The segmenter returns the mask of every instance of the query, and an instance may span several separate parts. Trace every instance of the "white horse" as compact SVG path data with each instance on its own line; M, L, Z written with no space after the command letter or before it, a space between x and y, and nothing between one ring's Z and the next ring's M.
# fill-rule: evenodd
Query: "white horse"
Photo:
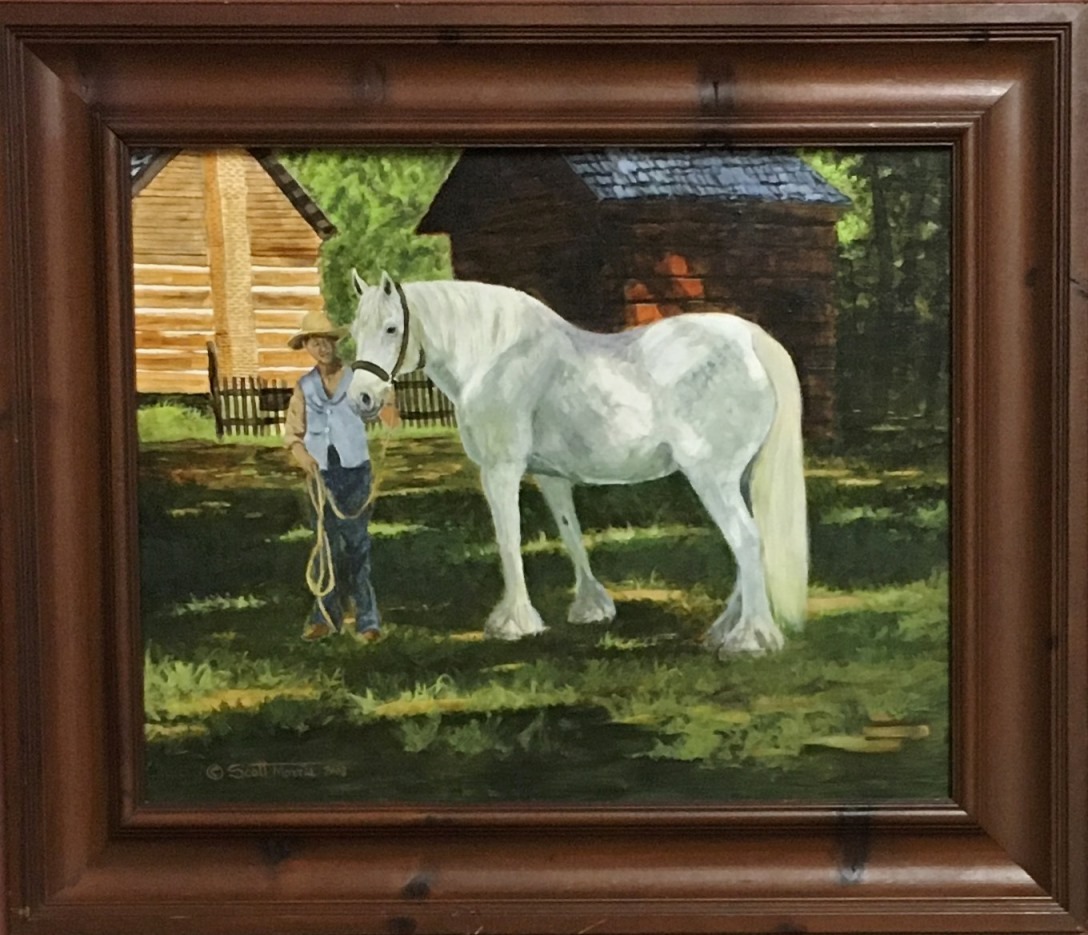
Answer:
M779 623L791 629L803 624L807 591L808 549L801 433L801 397L794 365L783 347L756 325L726 313L687 314L612 335L579 330L530 295L503 286L461 281L394 283L385 272L373 288L352 273L359 299L352 328L358 354L348 396L364 418L373 418L397 375L421 368L453 402L465 451L480 468L483 489L492 513L506 590L484 626L488 635L513 640L545 629L526 589L520 542L519 486L525 472L533 474L551 510L574 566L575 584L570 622L609 621L615 617L614 601L592 574L572 497L572 484L629 484L683 471L735 555L739 576L724 611L710 627L705 642L720 654L777 650L785 643Z

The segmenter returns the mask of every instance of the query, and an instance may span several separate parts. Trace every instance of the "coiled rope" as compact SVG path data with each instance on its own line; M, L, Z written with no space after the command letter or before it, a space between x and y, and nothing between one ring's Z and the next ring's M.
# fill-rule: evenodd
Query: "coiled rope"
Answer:
M325 624L334 632L337 628L326 609L324 599L334 591L336 584L335 571L331 545L326 527L325 506L330 507L334 515L341 520L355 520L361 517L377 499L380 485L380 477L372 470L370 492L361 506L355 512L347 513L340 508L329 490L319 469L307 473L305 484L310 501L315 513L315 539L308 559L306 571L306 585L316 600ZM386 434L381 447L381 460L383 464L389 439Z

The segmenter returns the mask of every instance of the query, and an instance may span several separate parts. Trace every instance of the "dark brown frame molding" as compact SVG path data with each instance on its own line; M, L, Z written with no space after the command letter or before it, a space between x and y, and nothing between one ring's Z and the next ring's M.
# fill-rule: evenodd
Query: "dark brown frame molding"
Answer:
M0 2L0 498L0 689L4 903L0 935L71 935L451 933L912 932L1082 932L1088 918L1088 6L1084 3L681 3L664 0L401 2L26 2ZM146 808L140 804L139 675L126 146L184 144L608 143L939 144L952 147L955 176L953 524L953 787L950 801L863 808L855 804L667 809Z

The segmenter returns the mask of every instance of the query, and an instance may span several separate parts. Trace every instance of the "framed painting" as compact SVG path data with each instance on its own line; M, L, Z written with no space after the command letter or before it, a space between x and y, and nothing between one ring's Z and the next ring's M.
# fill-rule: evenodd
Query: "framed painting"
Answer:
M4 36L2 493L4 929L15 933L292 932L1082 931L1088 919L1088 636L1088 453L1085 4L665 4L69 3L0 4Z
M702 804L760 800L934 801L948 797L948 385L951 159L939 148L820 151L709 147L529 148L135 151L133 158L134 351L137 400L140 600L144 663L144 803L350 801L360 804ZM727 496L748 497L763 560L746 565L745 542L733 535ZM744 583L762 574L775 610L744 616ZM896 264L906 267L893 302L918 312L897 317L873 297ZM514 592L499 540L510 522L527 588ZM759 380L779 347L790 365L763 384L735 359L751 340ZM516 458L525 480L506 502L494 493L494 473ZM368 429L353 398L388 395L395 395ZM344 345L316 363L305 335L314 328ZM516 425L530 426L523 451L503 441ZM891 367L903 372L895 398L881 393ZM469 321L448 326L467 301Z

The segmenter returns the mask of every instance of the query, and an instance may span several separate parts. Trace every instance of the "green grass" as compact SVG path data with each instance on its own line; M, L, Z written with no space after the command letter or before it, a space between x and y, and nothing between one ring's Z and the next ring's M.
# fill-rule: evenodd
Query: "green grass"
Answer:
M140 406L137 410L137 432L141 444L150 445L188 440L216 441L214 418L198 408L173 401ZM380 442L387 438L407 439L413 438L456 437L456 429L410 426L391 429L381 425L374 425L367 431L372 442ZM238 435L226 436L220 441L225 444L260 445L278 445L282 443L282 436L276 434L268 435Z
M140 407L137 411L137 431L141 443L156 443L195 439L213 442L216 438L214 420L196 409L177 404L163 403L154 405Z
M387 637L364 646L342 636L311 645L298 639L310 602L301 576L310 542L300 476L283 449L195 440L145 442L141 451L140 520L146 675L148 795L153 801L708 802L785 798L801 800L935 798L947 797L947 478L940 466L838 457L811 459L808 482L813 563L809 624L777 655L719 660L699 644L733 583L733 560L682 478L577 493L585 538L595 569L617 600L618 616L610 626L566 624L572 573L542 499L530 482L523 488L523 549L530 592L550 629L538 637L513 643L482 640L482 624L501 591L490 516L454 432L377 432L371 441L381 492L374 515L374 579ZM867 727L901 721L926 734L889 750L859 741ZM303 761L321 764L305 776L264 774L246 764Z

